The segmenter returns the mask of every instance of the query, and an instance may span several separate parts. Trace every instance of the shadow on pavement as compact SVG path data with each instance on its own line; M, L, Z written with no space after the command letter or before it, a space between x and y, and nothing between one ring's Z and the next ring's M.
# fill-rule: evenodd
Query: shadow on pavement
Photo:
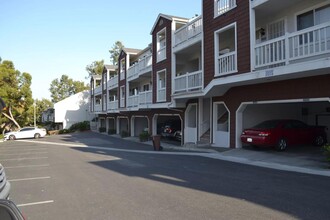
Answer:
M117 173L131 177L138 177L173 185L197 190L247 201L253 203L275 210L289 214L299 219L312 219L316 216L326 219L330 219L330 212L328 212L328 205L330 201L330 193L326 193L330 184L330 178L299 173L280 171L218 160L195 156L164 155L158 154L142 154L123 152L100 151L96 149L88 148L77 148L73 147L73 149L84 152L113 156L119 159L115 160L93 161L89 163ZM315 198L315 201L311 201L310 198Z

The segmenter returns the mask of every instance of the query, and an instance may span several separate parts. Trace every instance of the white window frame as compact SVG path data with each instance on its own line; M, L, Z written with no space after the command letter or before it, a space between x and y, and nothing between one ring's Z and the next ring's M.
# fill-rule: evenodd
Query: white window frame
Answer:
M120 87L120 107L125 107L126 103L125 102L126 96L125 85L124 85Z
M295 30L298 31L298 19L297 19L299 15L303 14L310 11L313 11L314 21L314 27L315 25L315 10L322 7L330 4L330 0L323 2L315 5L313 6L300 11L294 14L295 24L294 22L295 28Z
M234 22L214 32L214 65L215 63L214 75L215 77L222 76L238 72L237 55L237 24L238 23ZM219 73L218 61L217 61L219 57L219 51L220 47L219 42L219 34L233 28L234 26L235 34L235 50L236 52L235 57L235 61L236 69L230 72L229 72L222 74Z
M156 37L157 35L157 62L159 62L165 60L166 60L167 56L166 58L167 42L166 43L167 36L166 27L164 28L158 32L157 33ZM164 37L165 46L161 47L159 37L162 34L164 33L165 39ZM165 51L164 58L159 58L158 53L161 49L164 49Z
M157 71L157 80L156 84L157 98L157 102L162 102L166 101L166 88L167 90L166 86L167 88L166 83L166 75L167 73L166 69L162 69L164 70ZM162 101L162 99L159 99L158 90L161 89L165 89L165 97ZM159 87L161 86L160 81L160 74L161 74L164 73L164 78L165 82L164 83L164 87Z
M232 10L237 7L237 5L236 0L214 0L214 18L215 18L224 14ZM220 1L226 1L228 5L227 9L226 7L221 13L218 9L218 2ZM230 8L230 3L233 2L232 6Z

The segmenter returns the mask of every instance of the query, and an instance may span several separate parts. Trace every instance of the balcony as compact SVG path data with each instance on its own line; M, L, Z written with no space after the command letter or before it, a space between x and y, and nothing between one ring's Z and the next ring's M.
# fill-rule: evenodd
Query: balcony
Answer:
M127 78L128 80L132 80L137 78L141 75L147 72L149 72L151 71L152 61L152 54L151 54L147 56L142 58L136 63L131 66L128 70L127 74Z
M108 80L108 85L107 83L108 89L113 88L118 86L118 75L114 76Z
M202 36L203 26L203 21L201 15L193 20L182 27L175 31L174 36L174 44L173 46L174 48L180 46L182 47L187 46L196 42L197 41L201 40Z
M158 89L157 94L157 100L158 102L162 102L166 101L166 88L167 87Z
M95 96L101 94L102 92L102 86L100 85L94 88L94 94Z
M94 108L94 112L101 112L102 111L102 107L101 104L96 104L95 102Z
M139 96L137 95L132 95L134 96L129 96L127 100L127 107L136 107L138 106L138 102Z
M159 62L165 59L166 59L166 46L162 48L160 48L157 52L157 62Z
M141 92L139 94L139 105L144 105L153 103L152 102L152 91L150 90L151 91L147 91Z
M120 73L120 80L124 80L125 78L125 73L126 72L122 71Z
M286 65L293 63L303 62L308 60L321 58L322 56L329 55L330 51L330 22L327 22L320 25L315 26L299 31L291 33L287 33L285 36L261 43L255 45L255 68L269 68Z
M107 110L110 111L114 111L118 110L118 100L114 100L116 101L108 101L108 106L107 104L108 108Z
M174 91L175 93L182 92L186 92L194 90L201 90L203 86L203 79L202 81L203 71L201 70L186 74L176 77L175 76L174 82L175 88L174 86Z
M218 72L217 71L216 75L224 75L232 73L237 72L237 52L235 51L227 53L219 56L217 60L218 64L217 68Z

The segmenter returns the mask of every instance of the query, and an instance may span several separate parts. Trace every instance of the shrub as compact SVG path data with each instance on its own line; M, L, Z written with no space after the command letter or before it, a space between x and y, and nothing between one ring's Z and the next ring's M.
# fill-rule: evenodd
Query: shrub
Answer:
M106 128L104 127L100 127L99 130L99 132L104 133L102 132L106 132Z
M144 142L149 140L150 136L150 135L147 131L143 131L143 132L139 134L139 138L141 142Z
M124 138L129 136L129 132L127 131L122 131L121 133L121 137Z
M82 121L84 122L79 122L74 124L70 126L69 130L74 131L83 131L90 130L90 122L88 121Z
M66 129L61 129L63 130L59 130L59 134L65 134L70 133L70 130Z
M114 134L116 134L116 129L108 129L108 133L109 135Z
M326 156L326 159L329 163L330 161L330 144L327 144L322 147L323 149L323 151Z

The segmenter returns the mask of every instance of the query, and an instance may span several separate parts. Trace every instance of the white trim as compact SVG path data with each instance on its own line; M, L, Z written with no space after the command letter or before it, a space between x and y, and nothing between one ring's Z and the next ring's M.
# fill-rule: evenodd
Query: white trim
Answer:
M164 28L157 32L156 37L156 63L158 63L162 61L167 59L166 53L167 49L168 46L170 46L166 44L168 44L167 39L167 30L165 26ZM161 47L159 39L159 35L164 32L165 33L165 37L164 39L165 43L165 47ZM160 49L162 49L165 48L165 52L164 59L158 59L158 53Z
M157 76L156 81L156 102L166 102L167 98L167 94L166 96L167 90L167 69L165 68L156 72L156 78ZM161 73L164 72L165 86L165 99L163 100L159 100L158 97L158 90L161 89L159 84L159 74Z
M211 105L212 109L212 126L210 126L212 129L212 137L211 142L212 140L212 146L215 146L216 148L215 141L215 136L214 132L218 130L216 129L217 123L214 122L217 121L217 120L218 119L214 120L217 113L216 109L217 105L223 105L227 111L228 113L228 146L219 146L221 147L225 147L230 148L230 136L231 134L230 129L231 122L230 124L231 115L230 111L225 102L221 101L214 101L216 102L211 102L212 106Z
M199 139L198 134L199 121L198 116L199 109L198 108L198 103L189 103L184 113L185 121L183 133L184 133L184 143L190 143L192 142L187 142L186 140L188 136L188 132L186 132L186 130L188 127L189 120L188 113L192 107L195 107L196 109L196 113L195 117L196 123L196 130L194 135L192 139L195 141L192 143L196 144ZM189 133L190 138L193 134L192 135L189 131ZM182 128L182 123L181 126ZM181 131L182 133L182 130Z
M238 72L238 68L237 55L238 51L237 38L237 22L234 22L230 24L215 31L214 32L214 73L214 77L224 76L230 74ZM218 62L217 61L219 57L219 45L220 47L219 40L219 34L233 28L234 26L235 34L235 65L236 69L232 71L221 74L219 74ZM233 53L232 51L231 53Z

